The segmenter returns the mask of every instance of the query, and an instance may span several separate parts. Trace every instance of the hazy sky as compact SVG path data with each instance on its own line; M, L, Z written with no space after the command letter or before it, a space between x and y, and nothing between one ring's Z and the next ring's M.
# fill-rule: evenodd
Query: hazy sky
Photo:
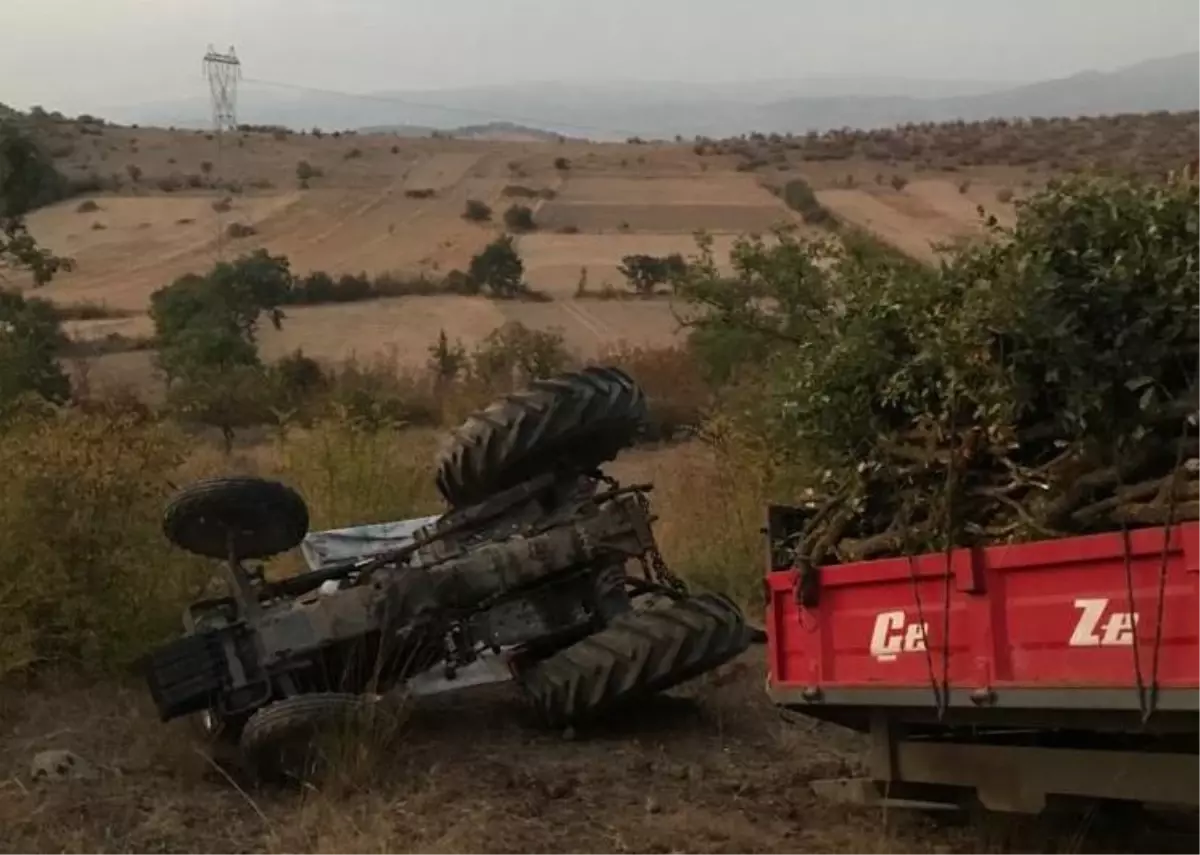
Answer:
M1198 0L203 0L0 0L0 101L23 109L35 104L72 113L94 108L206 94L200 60L207 44L236 46L248 77L349 91L423 89L528 81L642 80L725 81L834 75L896 76L1025 81L1065 75L1089 68L1102 70L1197 49L1200 12Z

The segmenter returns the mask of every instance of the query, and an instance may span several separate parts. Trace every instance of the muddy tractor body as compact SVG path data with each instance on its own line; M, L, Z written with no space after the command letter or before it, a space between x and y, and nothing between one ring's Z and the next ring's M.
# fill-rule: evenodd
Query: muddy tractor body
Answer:
M240 478L198 482L180 492L167 507L163 529L173 544L224 563L228 595L192 604L185 617L183 634L147 656L147 682L162 719L196 716L211 736L236 743L253 765L265 769L282 744L304 738L318 726L361 709L399 686L420 694L503 680L515 681L542 722L555 727L583 723L721 665L744 650L750 640L739 609L722 596L689 594L684 584L667 569L654 540L649 485L620 486L597 468L635 438L646 412L641 390L619 370L592 369L542 382L475 415L449 439L440 456L436 483L451 508L441 516L322 532L308 532L308 510L298 493L280 482ZM250 564L300 546L309 571L273 582Z

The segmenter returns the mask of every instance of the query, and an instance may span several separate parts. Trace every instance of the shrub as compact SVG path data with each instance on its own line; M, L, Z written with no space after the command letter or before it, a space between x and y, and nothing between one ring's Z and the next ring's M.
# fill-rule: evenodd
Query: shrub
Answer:
M419 188L415 189L410 189L405 191L405 196L409 198L420 199L431 198L437 195L436 189L431 188Z
M360 148L355 147L346 152L342 157L346 160L357 159L363 157L363 153Z
M472 199L467 199L466 206L462 217L470 221L483 222L491 219L492 213L492 208L480 200Z
M143 173L141 168L135 164L128 164L126 167L126 171L131 181L135 183L139 182Z
M93 200L85 200L79 204L76 208L77 213L89 213L99 211L101 206Z
M231 197L223 197L223 198L212 203L211 208L218 213L227 213L233 208Z
M513 232L525 232L535 230L536 226L531 208L523 205L515 204L506 209L503 217L505 226Z
M168 193L182 189L185 185L184 179L177 174L173 174L160 178L157 183L158 188L162 191Z
M572 360L561 333L556 330L533 330L513 320L492 331L476 348L471 355L472 373L475 379L492 389L512 389L535 379L548 377L565 369Z
M522 185L514 185L510 184L505 186L502 191L502 195L506 197L525 198L537 198L539 194L538 190Z
M1011 189L1006 187L999 190L996 195L997 200L1002 203L1010 203L1015 195Z
M251 236L257 234L257 230L253 225L235 222L230 224L226 229L227 236L232 239L239 239Z
M820 203L810 185L802 179L793 179L785 184L782 192L783 200L788 207L800 213L805 222L816 225L836 225L836 219L831 212Z
M212 173L213 167L213 162L205 160L200 163L200 168L202 173L207 176Z
M0 535L6 545L0 558L0 676L34 666L69 665L95 671L113 671L129 665L150 646L178 632L180 611L185 603L204 590L212 574L210 562L189 558L167 544L157 524L171 475L180 464L188 444L178 431L131 416L91 415L70 411L55 415L26 415L7 425L6 442L0 444L0 463L6 474L0 485Z
M554 169L561 171L565 171L571 169L571 163L569 159L563 156L555 157L554 164Z
M313 166L306 160L300 160L296 167L296 176L299 181L306 182L322 176L323 172L318 168Z

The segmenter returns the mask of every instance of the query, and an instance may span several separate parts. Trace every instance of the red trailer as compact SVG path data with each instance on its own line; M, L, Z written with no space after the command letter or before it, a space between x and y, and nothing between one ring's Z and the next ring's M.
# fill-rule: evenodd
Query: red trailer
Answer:
M869 778L817 783L818 790L856 800L882 798L960 803L974 795L990 809L1035 813L1056 797L1103 798L1195 808L1200 800L1198 745L1200 646L1200 525L1192 524L814 568L804 572L790 565L784 546L802 519L798 509L772 507L768 517L768 689L776 704L871 734Z

